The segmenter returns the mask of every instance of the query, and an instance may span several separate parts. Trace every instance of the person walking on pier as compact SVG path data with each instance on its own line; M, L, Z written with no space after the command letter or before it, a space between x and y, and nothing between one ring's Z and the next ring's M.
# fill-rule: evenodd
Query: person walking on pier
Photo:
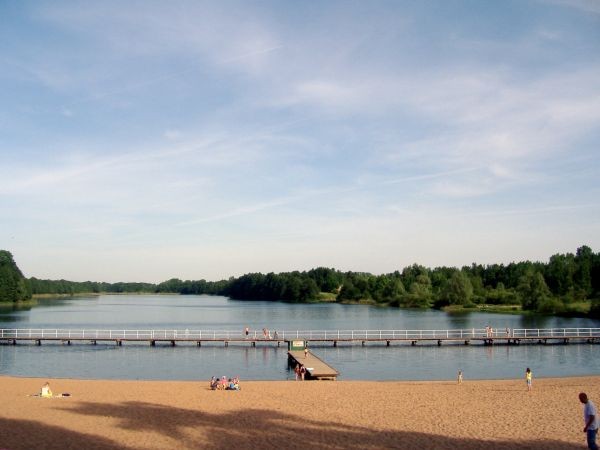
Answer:
M526 370L526 380L528 392L532 390L532 373L530 368L528 367Z
M246 326L244 330L246 340L247 338L248 340L249 334L249 327Z
M598 446L596 443L596 439L598 431L599 422L598 420L596 407L592 401L588 399L587 394L583 392L579 394L579 401L583 404L584 420L585 425L583 431L587 436L587 445L590 450L598 450Z

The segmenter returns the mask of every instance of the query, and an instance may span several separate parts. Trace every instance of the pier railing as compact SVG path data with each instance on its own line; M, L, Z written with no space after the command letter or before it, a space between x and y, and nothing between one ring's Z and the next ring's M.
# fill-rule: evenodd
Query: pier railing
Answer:
M497 329L476 328L447 330L290 330L272 330L266 334L259 330L251 330L247 336L242 330L207 330L177 329L148 330L76 329L33 329L0 329L0 339L71 340L137 340L141 341L164 340L217 340L222 341L251 339L256 340L306 340L343 341L408 340L453 340L486 339L583 338L600 338L600 328L558 328L536 329L507 328Z

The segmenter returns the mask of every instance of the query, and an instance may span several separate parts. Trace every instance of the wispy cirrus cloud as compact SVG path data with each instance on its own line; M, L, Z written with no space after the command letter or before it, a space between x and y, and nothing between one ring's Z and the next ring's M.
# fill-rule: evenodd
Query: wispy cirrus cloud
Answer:
M596 16L585 2L521 2L515 5L462 3L413 5L394 3L367 6L334 1L318 8L296 4L231 2L219 3L178 2L174 4L103 2L76 9L71 2L35 3L7 10L6 39L0 42L2 53L0 121L0 196L4 233L51 252L50 240L72 249L61 253L78 260L91 241L98 254L117 254L143 275L145 269L160 278L160 270L145 263L148 249L161 242L161 254L173 256L175 276L197 278L199 270L216 277L265 268L273 271L325 264L347 269L390 270L419 259L424 263L461 264L460 257L478 261L553 251L558 235L562 246L597 242L597 181L600 110L600 64ZM78 268L64 266L63 279Z

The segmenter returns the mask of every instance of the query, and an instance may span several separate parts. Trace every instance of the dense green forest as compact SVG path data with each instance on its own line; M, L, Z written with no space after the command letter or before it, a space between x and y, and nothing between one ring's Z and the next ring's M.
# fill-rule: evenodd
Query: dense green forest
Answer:
M406 307L473 308L486 305L498 308L509 305L514 308L549 314L584 315L600 318L600 253L594 253L590 247L582 246L574 253L553 255L547 263L525 261L516 263L486 265L474 264L460 268L450 267L439 267L432 269L416 264L395 272L381 275L359 272L343 272L328 268L318 268L303 272L271 273L266 274L254 273L215 282L172 279L156 285L148 283L106 283L24 279L8 252L1 252L13 277L8 276L3 263L0 267L0 299L14 301L25 298L32 294L121 293L141 292L224 295L235 299L258 300L279 300L295 302L318 301L325 297L333 301L350 303L357 302ZM14 286L9 289L3 286Z
M13 302L31 299L31 292L29 284L19 269L14 261L11 253L0 249L0 300Z

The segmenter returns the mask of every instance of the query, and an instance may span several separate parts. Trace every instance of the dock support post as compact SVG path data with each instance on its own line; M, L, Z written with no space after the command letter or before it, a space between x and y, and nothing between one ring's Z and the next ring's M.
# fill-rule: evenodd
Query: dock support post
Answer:
M416 341L412 341L411 344L411 346L416 346Z
M337 347L337 341L334 341L333 343L333 347Z
M97 341L96 340L92 340L91 343L93 345L97 345Z
M252 341L252 347L256 347L256 341Z
M201 341L197 341L197 346L200 347L201 347Z
M365 341L362 341L361 344L364 348L365 345Z
M118 346L122 346L122 341L120 340L116 340L116 345Z
M225 347L228 347L229 342L228 341L224 341Z
M171 340L171 346L174 347L175 347L175 340Z
M41 346L41 340L36 340L35 343L36 341L36 345Z
M389 347L390 346L390 342L388 339L386 342L386 346Z
M437 343L438 346L441 346L442 345L442 341L440 340L438 340Z
M154 347L156 345L156 341L154 340L150 340L150 346Z
M469 345L470 343L470 341L469 340L465 340L465 345Z

